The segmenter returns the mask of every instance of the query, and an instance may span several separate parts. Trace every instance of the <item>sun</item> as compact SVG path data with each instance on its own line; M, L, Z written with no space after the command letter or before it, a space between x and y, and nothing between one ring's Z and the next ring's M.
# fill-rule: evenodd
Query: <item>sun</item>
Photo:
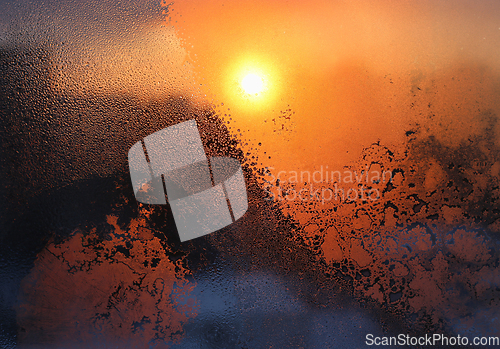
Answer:
M255 74L251 73L249 74L248 74L243 78L241 82L241 86L245 92L245 93L250 94L257 94L263 91L264 86L263 79L259 76Z
M279 97L282 91L281 72L280 67L269 57L246 54L239 57L233 57L225 67L225 71L219 75L221 78L219 85L214 85L220 88L220 100L224 100L224 105L230 106L231 114L245 117L259 115L264 118L266 111L274 110L276 106L280 101Z

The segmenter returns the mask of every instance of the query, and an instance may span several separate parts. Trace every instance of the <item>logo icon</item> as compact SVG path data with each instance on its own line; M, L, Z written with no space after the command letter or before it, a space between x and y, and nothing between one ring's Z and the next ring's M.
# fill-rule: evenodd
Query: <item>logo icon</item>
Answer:
M196 122L195 120L189 120L163 129L148 136L133 145L129 151L128 158L131 179L136 200L146 204L170 204L181 242L203 236L229 225L242 217L248 208L247 194L242 169L238 160L228 157L206 157Z

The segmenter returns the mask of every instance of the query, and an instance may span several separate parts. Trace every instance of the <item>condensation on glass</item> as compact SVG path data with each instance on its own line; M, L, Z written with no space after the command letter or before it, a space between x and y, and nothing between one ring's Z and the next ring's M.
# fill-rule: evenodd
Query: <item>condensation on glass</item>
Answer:
M443 2L437 5L416 2L399 5L330 3L174 2L139 1L0 3L1 174L0 254L0 343L5 347L142 347L147 348L364 347L367 333L377 337L439 333L449 336L499 336L498 236L500 229L499 59L500 35L497 5ZM198 151L203 164L195 171L225 167L213 159L231 158L240 163L249 205L222 230L181 243L173 208L168 202L149 204L137 200L128 162L129 149L146 158L151 134L191 120L195 120L201 141ZM190 175L178 172L158 183L158 192ZM259 77L259 91L249 94L241 84L249 76ZM244 197L229 198L230 205Z

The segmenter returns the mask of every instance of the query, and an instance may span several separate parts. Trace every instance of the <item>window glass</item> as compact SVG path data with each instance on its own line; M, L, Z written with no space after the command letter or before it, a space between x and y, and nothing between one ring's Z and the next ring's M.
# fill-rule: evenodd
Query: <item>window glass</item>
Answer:
M0 345L7 348L271 348L353 348L375 346L500 345L499 333L500 133L500 8L496 2L448 1L403 2L239 1L51 1L44 3L0 1Z

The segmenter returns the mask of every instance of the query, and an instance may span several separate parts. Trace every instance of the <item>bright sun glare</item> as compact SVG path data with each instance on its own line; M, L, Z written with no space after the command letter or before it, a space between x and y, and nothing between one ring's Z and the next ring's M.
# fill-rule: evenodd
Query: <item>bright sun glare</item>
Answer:
M263 81L261 77L255 74L249 73L251 74L246 75L241 82L241 85L244 91L249 94L256 94L262 91L263 89Z

